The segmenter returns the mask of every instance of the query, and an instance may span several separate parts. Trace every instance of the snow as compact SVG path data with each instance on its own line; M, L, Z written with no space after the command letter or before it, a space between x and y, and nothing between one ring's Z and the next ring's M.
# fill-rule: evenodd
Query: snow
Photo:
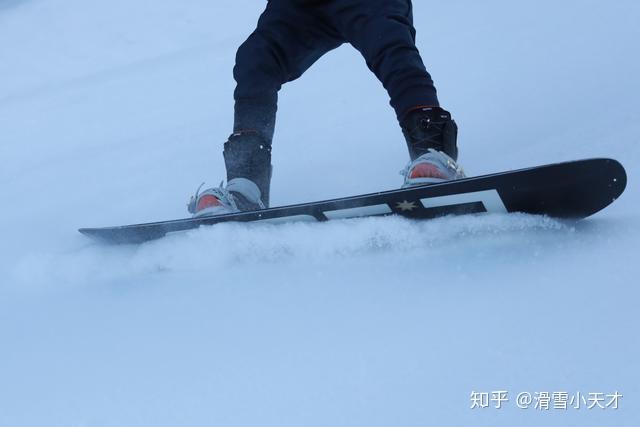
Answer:
M0 0L0 299L0 426L218 426L315 426L530 425L633 426L640 417L640 347L637 338L639 201L636 173L640 164L640 121L637 44L640 39L640 3L629 0L606 3L590 0L413 2L419 46L439 88L440 99L460 123L461 161L470 175L580 158L613 157L624 163L630 179L626 193L608 209L583 222L573 223L524 215L483 215L418 222L397 218L357 219L320 224L250 225L226 224L181 234L139 246L105 246L76 233L78 227L121 224L183 217L188 197L203 180L215 184L225 176L220 148L231 129L234 55L265 5L261 0L227 2ZM274 150L273 204L283 204L395 188L407 151L383 90L354 50L346 45L322 58L305 76L282 90ZM624 394L618 410L520 410L513 401L517 392L617 392ZM469 410L471 391L508 390L511 400L504 409Z

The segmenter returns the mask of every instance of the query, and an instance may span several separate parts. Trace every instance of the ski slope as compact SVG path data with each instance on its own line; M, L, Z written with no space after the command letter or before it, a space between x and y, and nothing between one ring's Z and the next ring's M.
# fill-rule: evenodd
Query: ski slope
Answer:
M185 217L188 198L203 180L215 185L225 176L221 148L232 127L233 57L265 6L265 1L0 0L0 426L422 426L426 425L635 426L640 418L640 345L638 339L640 204L637 181L640 164L639 2L627 0L606 3L593 0L514 2L504 0L439 2L414 0L414 12L420 49L437 85L442 105L452 111L460 127L460 161L470 175L588 157L613 157L624 163L630 179L625 194L608 209L583 222L570 223L526 215L483 215L414 222L399 218L370 218L318 224L260 225L223 224L136 246L106 246L83 237L75 229ZM399 186L407 151L386 95L355 50L346 45L322 58L301 80L286 85L281 94L274 150L273 205L391 189ZM519 410L514 399L519 392L623 393L618 409ZM509 391L505 408L471 409L471 392Z

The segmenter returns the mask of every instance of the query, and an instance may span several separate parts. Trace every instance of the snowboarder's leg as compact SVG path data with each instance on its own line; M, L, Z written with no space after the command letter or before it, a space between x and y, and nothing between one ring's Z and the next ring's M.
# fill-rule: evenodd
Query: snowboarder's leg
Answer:
M258 132L263 139L270 141L273 137L277 105L278 93L282 85L298 78L323 55L343 43L336 31L317 14L316 8L299 6L294 0L271 0L259 20L256 29L239 48L236 55L236 62L233 72L237 85L234 93L235 105L234 132L249 130Z
M293 0L271 0L259 20L256 29L238 49L234 74L237 85L234 94L235 104L234 133L225 146L225 159L229 181L238 178L248 178L257 184L263 195L263 202L268 206L269 183L271 175L270 154L276 116L278 92L283 84L298 78L325 53L339 46L343 41L333 27L321 18L314 7L301 7Z
M194 215L224 213L223 210L253 210L269 206L269 198L271 174L271 145L275 127L278 93L282 85L299 77L324 54L342 44L343 40L335 29L319 15L317 7L301 6L293 0L270 0L259 20L255 30L237 51L236 62L233 72L237 85L234 92L235 108L233 133L224 145L224 156L227 172L227 187L208 189L193 198L190 209Z
M439 106L436 89L430 75L427 71L415 43L415 30L413 26L412 6L410 0L344 0L339 2L333 2L327 7L328 13L335 15L335 23L342 34L363 56L369 68L378 78L389 93L391 106L395 109L399 121L409 111L418 106Z
M436 89L430 75L427 71L415 43L416 32L413 25L412 4L410 0L345 0L328 7L329 13L335 14L340 32L364 57L368 66L375 74L389 93L391 105L394 109L406 140L412 163L409 167L405 185L457 178L464 176L455 162L457 158L457 127L448 112L440 108ZM422 182L415 179L427 179Z

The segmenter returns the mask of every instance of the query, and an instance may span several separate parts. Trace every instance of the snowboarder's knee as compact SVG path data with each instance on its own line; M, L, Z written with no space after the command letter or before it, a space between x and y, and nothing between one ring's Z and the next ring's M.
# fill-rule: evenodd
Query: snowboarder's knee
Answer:
M272 48L266 40L258 34L254 32L238 49L236 55L236 62L233 72L236 82L240 85L246 84L262 90L269 89L278 90L283 82L281 67L276 58L272 53Z

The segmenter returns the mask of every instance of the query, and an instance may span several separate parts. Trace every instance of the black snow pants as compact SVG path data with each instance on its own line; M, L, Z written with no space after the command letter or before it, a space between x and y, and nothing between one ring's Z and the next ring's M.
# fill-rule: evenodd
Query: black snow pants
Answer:
M284 83L297 79L321 56L344 43L350 43L363 55L369 68L383 84L390 97L390 102L400 121L406 112L418 106L438 106L437 93L432 80L423 63L415 43L411 0L328 0L322 1L270 0L259 20L256 29L238 49L234 74L237 85L234 93L235 103L234 133L245 130L258 131L270 144L274 131L278 92Z

